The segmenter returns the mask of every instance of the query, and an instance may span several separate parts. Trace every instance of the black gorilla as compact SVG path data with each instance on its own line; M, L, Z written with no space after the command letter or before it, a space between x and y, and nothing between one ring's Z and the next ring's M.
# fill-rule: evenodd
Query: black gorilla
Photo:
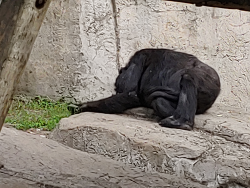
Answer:
M93 112L110 113L110 114L121 113L128 109L142 106L145 107L152 108L157 116L159 116L162 120L158 123L165 127L176 128L188 130L192 130L194 123L194 118L195 114L201 114L211 107L219 94L220 90L220 80L218 75L214 69L198 60L195 56L167 49L143 49L134 54L127 65L121 69L115 83L115 87L116 94L110 97L96 101L79 104L78 107L77 113L89 111Z

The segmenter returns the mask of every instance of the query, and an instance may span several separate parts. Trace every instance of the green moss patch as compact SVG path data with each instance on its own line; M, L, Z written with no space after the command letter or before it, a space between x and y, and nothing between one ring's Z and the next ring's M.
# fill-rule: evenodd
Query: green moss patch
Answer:
M9 123L13 125L18 129L25 130L32 128L39 128L43 130L49 130L49 131L54 129L60 120L62 118L70 116L70 113L67 108L68 104L62 101L55 101L48 98L38 97L33 98L29 98L21 96L16 96L18 97L15 97L11 106L9 110L8 114L6 118L5 123Z

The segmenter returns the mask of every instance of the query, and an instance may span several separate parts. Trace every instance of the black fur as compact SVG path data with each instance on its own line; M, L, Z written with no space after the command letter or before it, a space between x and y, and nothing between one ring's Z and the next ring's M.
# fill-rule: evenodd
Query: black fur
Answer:
M125 67L121 69L115 83L115 87L116 95L97 101L84 103L79 105L79 112L84 112L88 111L106 113L121 113L128 109L142 106L145 107L152 108L156 114L162 119L159 124L165 127L177 128L181 129L192 130L194 123L194 118L195 114L201 114L211 107L219 94L220 90L220 80L218 75L214 69L198 60L195 56L188 54L166 49L144 49L135 53L131 58L129 62Z

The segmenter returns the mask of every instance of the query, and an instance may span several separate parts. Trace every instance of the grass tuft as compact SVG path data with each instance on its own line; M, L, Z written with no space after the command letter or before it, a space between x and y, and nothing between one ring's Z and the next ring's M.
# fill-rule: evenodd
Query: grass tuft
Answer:
M70 116L70 113L67 108L67 103L59 101L54 101L48 98L38 97L28 99L27 97L20 96L16 96L18 97L15 97L11 106L9 110L8 114L6 118L5 123L9 123L13 125L18 129L25 130L32 128L39 128L43 130L47 130L49 131L54 129L60 120L62 118Z

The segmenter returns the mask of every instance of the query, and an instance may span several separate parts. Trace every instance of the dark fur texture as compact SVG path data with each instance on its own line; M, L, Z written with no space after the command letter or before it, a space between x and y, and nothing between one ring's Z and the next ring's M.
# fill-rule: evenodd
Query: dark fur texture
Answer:
M100 100L86 103L78 105L79 109L78 112L84 112L88 111L106 113L121 113L128 109L142 106L145 107L152 108L156 114L161 118L160 125L167 127L189 130L193 129L195 114L201 114L211 107L219 94L220 90L220 80L218 75L214 69L198 60L195 56L188 54L166 49L144 49L135 53L131 58L129 62L125 67L121 69L116 81L115 86L116 95Z

